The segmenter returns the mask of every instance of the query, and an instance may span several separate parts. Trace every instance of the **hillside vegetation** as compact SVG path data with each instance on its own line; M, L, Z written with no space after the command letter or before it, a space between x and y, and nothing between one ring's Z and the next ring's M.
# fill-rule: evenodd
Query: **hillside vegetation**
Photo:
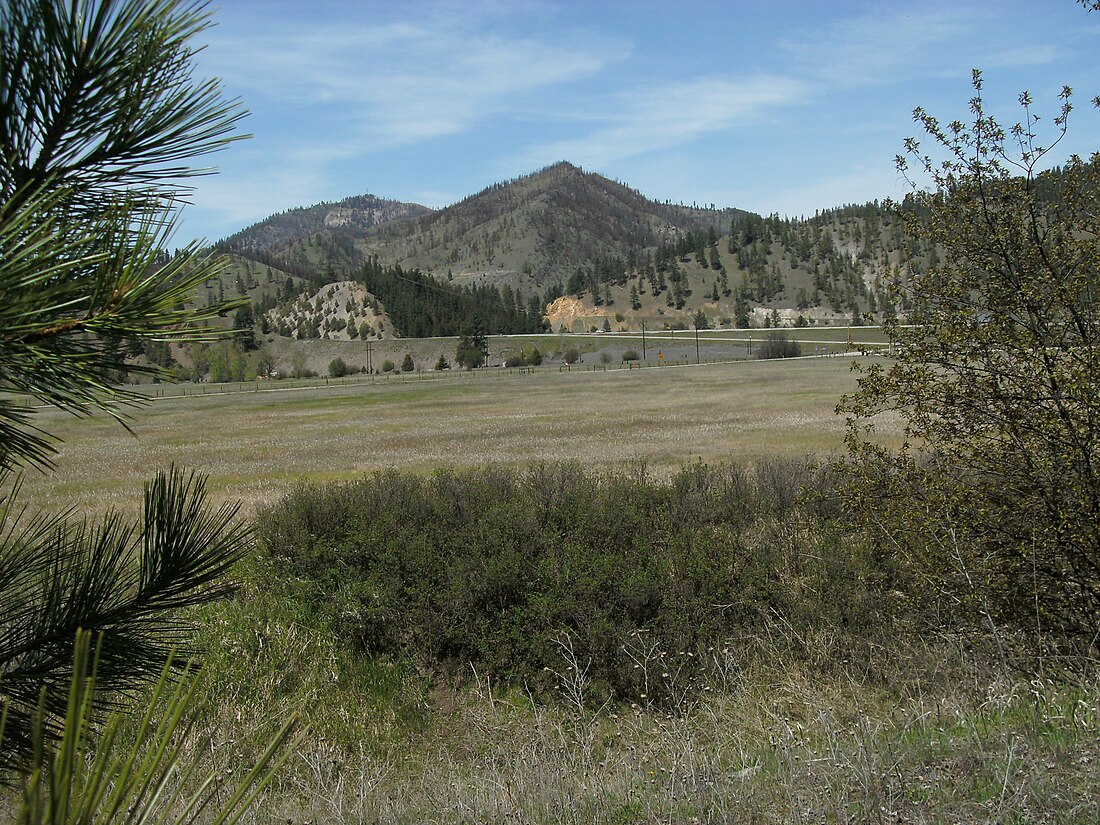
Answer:
M218 248L231 253L231 272L247 272L259 264L308 283L306 300L315 301L321 288L338 281L359 280L376 301L375 314L388 316L391 334L409 337L458 333L479 319L488 331L522 333L537 329L586 331L606 325L619 331L695 325L753 327L846 324L904 313L908 279L938 262L938 252L904 231L906 203L898 210L875 203L831 209L807 219L763 217L741 210L691 207L653 201L625 185L563 162L523 177L494 185L438 212L366 197L289 211L225 240ZM265 294L259 303L250 290L257 320L279 303L300 302L301 294ZM546 308L563 295L579 300L567 321L546 313ZM310 324L321 336L344 333L339 312ZM294 313L285 305L277 314Z

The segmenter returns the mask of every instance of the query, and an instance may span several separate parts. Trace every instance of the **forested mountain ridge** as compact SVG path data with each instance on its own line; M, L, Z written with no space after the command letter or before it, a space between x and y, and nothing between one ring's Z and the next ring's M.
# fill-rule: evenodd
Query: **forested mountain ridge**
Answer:
M905 310L904 287L910 274L938 261L937 254L906 234L899 212L876 202L825 210L808 219L764 217L743 210L690 207L649 200L632 188L564 162L484 190L438 212L389 200L391 220L370 222L369 210L381 200L369 196L287 212L256 225L220 244L246 266L262 265L295 276L295 294L281 293L279 301L299 300L298 280L315 292L330 283L351 280L361 282L377 303L376 312L390 315L392 335L455 335L462 324L497 317L493 331L531 331L552 301L572 295L567 314L550 312L545 327L555 330L630 329L690 324L702 319L712 325L765 326L852 323ZM257 319L274 307L270 296L257 309ZM326 318L318 318L316 329L324 336ZM355 218L358 203L367 217Z
M264 251L273 253L285 247L294 240L327 231L354 237L363 235L375 228L391 222L420 217L433 211L429 208L413 203L406 203L365 194L350 197L335 203L324 202L305 207L294 208L271 216L244 229L219 242L217 246L226 251L249 252Z
M278 261L288 271L311 270L331 279L351 274L373 256L385 265L397 264L461 283L507 284L529 294L569 275L574 268L601 258L621 257L675 238L688 231L711 228L723 234L732 218L749 214L740 209L711 209L655 202L625 185L562 162L525 176L493 185L439 211L368 196L297 209L273 216L217 244L220 249L258 259Z
M566 278L576 268L604 258L623 257L674 239L691 230L713 228L721 234L733 218L748 213L735 209L705 209L658 203L623 184L562 161L534 173L489 187L447 208L410 221L386 225L370 235L363 247L384 261L421 269L463 283L510 284L514 289L544 291L549 284Z

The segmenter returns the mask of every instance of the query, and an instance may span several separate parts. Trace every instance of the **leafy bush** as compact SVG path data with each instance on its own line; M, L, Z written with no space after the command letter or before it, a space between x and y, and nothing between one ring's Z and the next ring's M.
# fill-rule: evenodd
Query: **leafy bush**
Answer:
M636 665L641 656L662 673L674 664L681 688L695 677L711 649L732 639L750 636L777 615L793 627L879 627L884 600L868 590L867 560L843 545L807 549L797 533L781 526L795 511L799 486L813 477L809 464L787 461L757 468L691 466L664 484L648 478L643 467L628 473L599 475L574 464L542 464L523 470L496 467L440 472L427 478L387 471L350 483L300 487L259 517L261 543L281 581L293 581L303 602L365 655L410 656L422 670L460 674L473 662L478 671L549 695L563 667L561 640L568 639L581 667L588 663L592 699L671 700L675 687Z
M577 347L567 347L562 354L563 361L567 364L572 364L578 361L580 357L580 353Z
M511 368L522 367L526 365L526 361L522 355L509 356L505 361L505 367Z
M394 363L391 359L387 359L383 361L382 371L385 373L389 373L394 371L395 367Z
M475 369L484 365L486 361L486 355L484 351L474 346L460 347L456 352L456 363L468 369Z
M346 363L339 356L330 362L328 366L328 370L330 377L337 378L345 376L351 371Z
M411 355L411 353L406 353L401 366L401 372L411 372L415 371L415 364Z
M944 126L921 109L914 113L936 148L931 156L913 139L906 141L907 152L930 186L916 190L902 215L909 235L944 253L942 261L911 279L906 326L891 318L883 326L896 354L887 367L870 366L860 379L859 391L840 407L854 416L849 429L855 507L876 538L916 557L953 616L967 614L977 626L1013 628L1032 637L1041 670L1049 660L1072 658L1051 655L1052 644L1077 657L1090 672L1094 669L1100 596L1100 314L1097 259L1100 206L1100 163L1071 156L1059 171L1046 172L1054 158L1044 157L1066 134L1072 90L1064 88L1050 135L1038 136L1029 96L1021 95L1025 124L1002 128L984 106L981 74L974 72L973 124ZM898 415L907 438L900 450L888 450L873 434L875 420L887 411Z
M639 357L637 352L633 350L625 350L622 354L622 362L633 361L638 361Z

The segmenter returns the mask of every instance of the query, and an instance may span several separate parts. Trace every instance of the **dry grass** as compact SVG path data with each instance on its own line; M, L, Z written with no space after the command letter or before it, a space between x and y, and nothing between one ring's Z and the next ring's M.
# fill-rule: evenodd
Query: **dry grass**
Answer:
M356 660L337 639L296 616L277 594L257 591L248 578L240 599L203 609L202 643L209 653L198 739L190 755L226 776L245 762L270 730L293 712L312 723L312 734L246 822L406 823L1075 822L1100 821L1100 689L1093 683L1060 684L1008 677L987 665L993 659L951 639L892 640L869 646L867 661L846 661L825 631L790 646L781 621L768 629L773 638L731 639L728 648L714 651L708 692L688 694L670 713L634 706L593 710L584 706L584 669L562 644L560 706L537 705L522 691L471 672L466 684L434 684L392 662ZM837 451L844 424L833 412L838 395L856 384L845 358L626 371L514 374L501 371L290 389L156 400L133 415L133 436L105 417L81 422L46 410L40 423L63 438L54 475L27 477L27 493L36 504L134 508L142 481L169 461L209 472L216 499L243 499L248 509L274 498L298 480L344 478L388 466L425 472L438 467L560 459L615 466L641 457L659 471L699 458L706 461ZM797 660L745 654L793 647L810 652Z
M751 459L778 454L827 454L841 448L844 423L833 411L839 394L856 386L849 359L836 358L624 370L559 372L549 369L526 375L499 370L432 378L412 376L295 388L266 383L254 386L264 390L202 395L216 387L163 387L165 393L185 391L201 394L156 400L132 412L132 434L104 416L82 421L47 409L39 416L41 427L61 437L55 474L27 474L26 498L50 507L73 505L92 510L135 507L142 484L158 468L173 463L208 473L214 499L243 501L247 512L277 497L296 481L342 479L389 466L423 473L439 467L571 459L595 465L619 465L640 457L656 468L673 468L693 460L714 461Z
M437 709L427 728L381 745L373 734L351 747L317 736L295 756L280 782L252 815L254 822L490 823L963 822L1086 822L1100 817L1100 738L1100 692L1094 687L1068 689L1040 683L1006 682L966 661L964 652L944 643L912 651L909 675L899 671L890 686L869 685L857 678L858 665L830 676L779 660L771 666L715 661L715 693L669 714L633 707L596 713L533 704L524 695L483 682L459 691L440 686L432 700ZM222 739L218 745L228 762L238 757L240 743Z

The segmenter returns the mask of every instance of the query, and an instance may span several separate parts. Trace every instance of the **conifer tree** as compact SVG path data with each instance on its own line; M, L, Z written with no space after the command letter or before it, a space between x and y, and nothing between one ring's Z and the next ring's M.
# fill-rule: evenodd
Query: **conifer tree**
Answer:
M225 146L243 112L238 103L224 100L217 81L197 81L192 75L192 38L208 25L203 6L168 0L9 0L0 9L0 372L0 506L0 697L8 715L0 749L0 767L21 766L41 747L31 720L44 709L46 734L60 734L73 667L77 629L99 634L97 680L106 689L127 688L157 676L172 647L187 641L186 626L173 611L226 593L223 573L249 546L250 532L236 524L234 507L208 508L202 478L169 469L145 486L144 519L134 524L114 513L95 520L71 514L22 514L13 472L23 467L50 468L55 439L36 426L36 413L19 401L26 398L83 416L99 410L120 419L119 405L142 400L115 380L121 369L168 377L161 367L127 365L126 354L137 343L215 339L221 335L203 322L234 307L182 308L199 285L219 275L221 264L191 246L171 258L164 255L184 178L205 172L190 160Z

